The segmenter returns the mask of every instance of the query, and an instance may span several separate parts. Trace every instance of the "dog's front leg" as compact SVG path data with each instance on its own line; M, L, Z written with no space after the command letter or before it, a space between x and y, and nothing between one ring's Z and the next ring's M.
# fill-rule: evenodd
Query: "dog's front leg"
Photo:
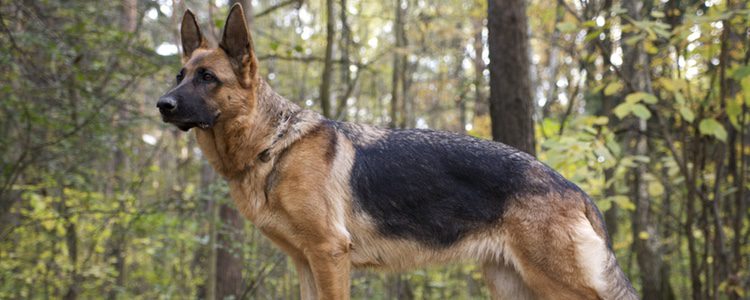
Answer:
M317 289L317 294L320 299L349 299L350 295L350 275L351 263L348 242L339 243L325 243L312 248L307 249L305 253L312 271Z
M301 300L313 300L318 299L317 294L315 280L310 265L306 259L294 259L294 264L298 275L300 288Z

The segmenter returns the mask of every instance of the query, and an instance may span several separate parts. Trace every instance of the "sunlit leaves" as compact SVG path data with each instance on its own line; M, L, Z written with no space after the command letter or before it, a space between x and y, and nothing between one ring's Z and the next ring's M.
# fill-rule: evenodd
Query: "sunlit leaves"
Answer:
M606 96L610 96L615 94L621 91L623 87L622 83L618 81L616 81L607 85L605 89L604 90L604 95Z
M639 118L644 120L648 120L651 116L651 113L646 106L639 104L635 104L632 109L632 113Z
M679 112L683 119L688 122L691 123L693 122L695 118L694 114L692 110L686 106L683 105L679 107Z
M557 29L562 32L565 33L569 33L574 32L578 30L578 28L575 24L568 22L557 23Z
M618 118L622 119L631 114L632 114L639 118L644 120L648 120L652 115L649 109L643 104L641 102L648 104L656 104L658 100L655 96L649 93L641 92L636 92L630 94L625 97L625 101L616 107L615 106L614 113Z
M648 120L651 116L651 114L647 107L642 104L638 103L625 102L615 107L614 112L617 117L621 119L625 118L627 116L631 113L641 119Z
M634 211L635 209L635 205L627 196L621 195L617 195L612 198L612 201L617 204L620 208L630 211Z
M626 96L625 100L626 102L635 103L641 102L641 101L648 104L656 104L657 102L657 98L653 95L649 93L641 92L636 92L630 94Z
M721 123L714 119L704 119L699 123L699 127L700 133L704 135L713 136L721 141L726 142L727 137L727 133L725 129Z
M648 191L649 195L653 197L657 197L661 196L664 192L664 187L661 182L659 182L657 178L648 182Z

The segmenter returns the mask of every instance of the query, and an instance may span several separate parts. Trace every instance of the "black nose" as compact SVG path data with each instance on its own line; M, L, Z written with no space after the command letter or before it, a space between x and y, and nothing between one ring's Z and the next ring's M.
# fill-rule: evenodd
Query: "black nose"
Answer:
M161 112L170 112L175 110L177 106L177 102L175 98L171 96L164 96L159 99L157 103L157 106Z

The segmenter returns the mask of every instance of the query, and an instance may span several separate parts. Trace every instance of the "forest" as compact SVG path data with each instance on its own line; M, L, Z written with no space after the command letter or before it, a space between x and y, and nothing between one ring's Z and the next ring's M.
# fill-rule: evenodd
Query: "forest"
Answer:
M750 299L750 3L744 0L436 0L313 0L110 0L0 0L0 169L0 299L299 299L299 284L291 261L235 210L226 182L215 173L202 155L192 132L185 133L161 121L155 102L172 85L181 65L180 21L186 8L193 10L208 42L216 45L231 4L243 4L263 78L281 95L330 119L397 128L426 128L451 131L503 142L530 153L587 192L602 212L619 264L643 299ZM353 273L351 293L353 299L490 299L479 266L467 263L395 273L360 270Z

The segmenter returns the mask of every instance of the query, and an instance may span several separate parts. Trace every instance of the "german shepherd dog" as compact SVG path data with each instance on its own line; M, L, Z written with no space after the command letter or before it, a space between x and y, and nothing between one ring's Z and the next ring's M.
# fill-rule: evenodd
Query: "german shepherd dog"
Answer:
M157 105L163 120L186 132L193 127L200 148L214 169L229 182L231 196L239 211L293 260L299 277L302 299L349 299L352 267L397 271L428 265L467 261L479 263L493 299L638 299L617 263L600 214L590 198L576 186L528 154L503 144L446 132L427 130L393 130L329 120L312 111L303 109L274 92L258 74L258 64L241 5L234 5L229 13L218 48L209 48L190 10L185 13L181 25L184 67L177 76L175 86L159 99Z

